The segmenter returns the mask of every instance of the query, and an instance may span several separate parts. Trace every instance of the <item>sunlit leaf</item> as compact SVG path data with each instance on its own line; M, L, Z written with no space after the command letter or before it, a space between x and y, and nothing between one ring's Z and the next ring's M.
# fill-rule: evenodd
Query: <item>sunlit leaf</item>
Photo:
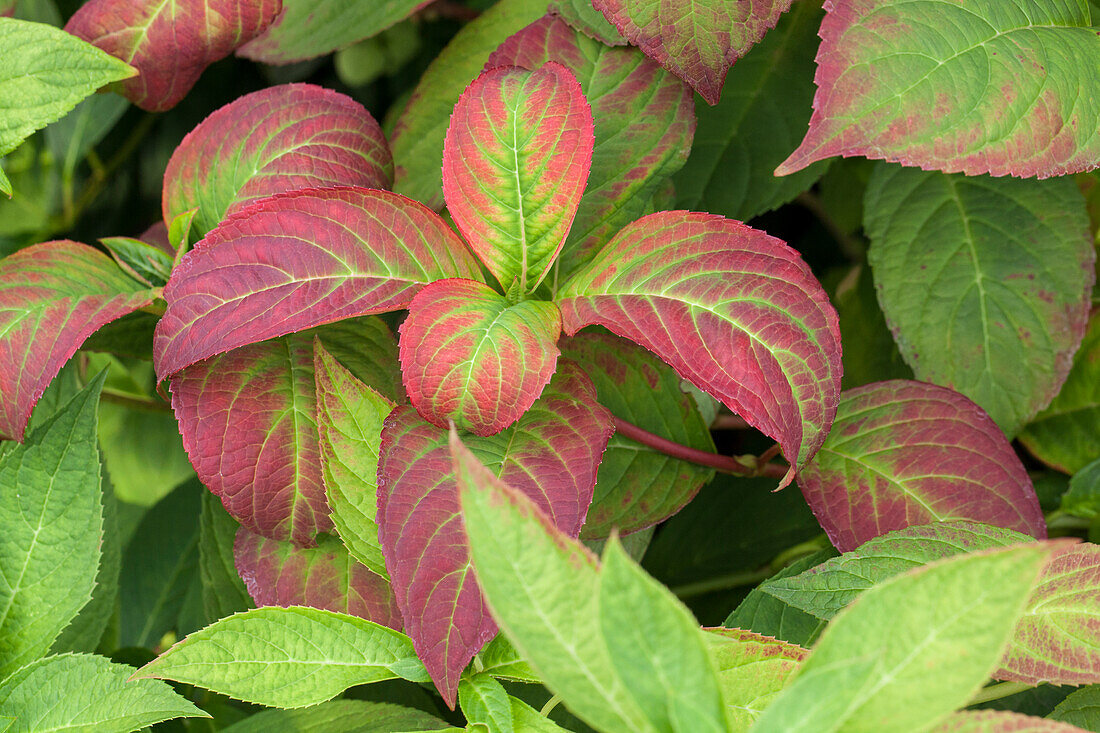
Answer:
M979 407L953 390L917 382L898 380L876 383L845 392L832 432L815 459L799 474L799 487L835 546L845 552L885 532L935 521L966 519L1011 529L1039 538L1046 537L1046 525L1030 478L1003 433Z
M762 712L779 693L807 656L808 651L795 645L739 629L716 628L708 630L707 639L711 655L715 662L732 730L748 730Z
M290 84L266 88L243 96L217 110L187 135L174 152L164 175L163 210L165 222L194 207L199 210L194 222L201 234L209 231L225 218L263 197L298 189L346 186L386 189L392 182L392 158L379 125L361 105L343 94L309 84Z
M1082 729L1065 723L1054 722L1046 719L1007 711L981 710L955 712L941 723L930 729L928 733L1081 733Z
M838 155L862 155L945 172L1048 177L1095 168L1100 154L1100 135L1094 122L1100 112L1100 79L1080 60L1100 54L1100 38L1090 26L1089 8L1083 1L1004 3L999 0L982 0L964 5L952 0L933 0L915 3L904 0L852 0L828 5L829 12L822 25L813 116L803 144L775 171L780 175L797 171L814 161Z
M781 484L786 485L819 448L831 424L839 397L840 347L836 314L819 284L798 254L779 240L734 221L715 216L681 211L652 214L628 226L567 282L558 296L565 332L571 334L588 324L599 324L653 351L693 384L717 398L752 425L779 442L793 467Z

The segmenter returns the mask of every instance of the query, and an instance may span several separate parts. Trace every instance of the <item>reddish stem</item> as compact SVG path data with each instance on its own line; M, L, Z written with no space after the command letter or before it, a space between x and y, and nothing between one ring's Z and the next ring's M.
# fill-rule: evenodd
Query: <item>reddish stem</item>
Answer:
M676 458L713 468L722 473L749 476L759 475L775 478L781 478L789 471L786 465L767 463L757 471L732 457L692 448L656 435L618 417L613 416L616 431L633 440Z

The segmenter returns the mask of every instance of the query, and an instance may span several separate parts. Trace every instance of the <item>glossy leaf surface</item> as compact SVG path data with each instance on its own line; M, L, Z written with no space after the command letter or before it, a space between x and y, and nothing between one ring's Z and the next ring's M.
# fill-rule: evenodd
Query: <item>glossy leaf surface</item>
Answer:
M865 202L865 229L872 243L867 253L883 310L904 358L919 379L956 389L979 405L1011 437L1057 394L1070 369L1073 355L1085 330L1094 275L1095 254L1082 195L1071 179L1044 181L950 175L880 164L869 182Z
M419 682L427 679L407 637L400 633L355 616L304 607L267 607L236 614L188 636L134 674L135 678L161 678L192 684L245 701L272 707L297 708L324 702L351 686L401 677Z
M780 692L808 654L806 650L794 645L739 629L708 629L707 641L718 672L731 730L748 730L761 713Z
M282 11L265 31L238 49L237 55L268 64L286 64L321 56L379 33L427 4L431 0L383 0L349 5L341 0L282 0Z
M454 702L459 675L471 658L496 632L473 574L463 533L446 431L424 422L410 406L396 408L383 429L379 466L378 517L381 542L406 629L446 701ZM467 436L466 440L497 476L537 500L566 534L577 536L591 500L598 462L612 430L608 413L598 405L592 383L574 366L562 361L553 380L529 411L512 427L491 437Z
M66 31L87 41L138 69L140 76L122 83L121 92L135 104L148 111L160 112L172 108L185 96L208 65L228 55L238 46L254 37L270 24L280 10L281 0L92 0L80 7L64 27Z
M394 402L358 379L315 340L314 350L317 403L317 420L322 476L333 523L351 555L375 573L387 577L376 521L377 468L383 422L394 407Z
M424 283L447 277L477 277L477 262L443 220L422 205L393 193L370 189L344 188L300 192L259 201L220 225L183 258L163 292L169 306L158 326L154 349L158 375L164 378L195 362L240 346L345 318L404 308Z
M680 376L653 354L626 340L606 333L585 332L562 342L565 356L580 365L595 384L599 402L616 416L657 435L698 450L714 452L714 443L693 398L682 391ZM592 505L588 512L582 534L586 538L606 537L614 527L624 535L652 525L678 512L715 475L712 469L674 458L617 433L610 440L601 462Z
M56 638L90 600L99 563L103 526L103 509L96 438L96 409L104 377L102 373L50 418L30 431L24 444L0 449L0 679L47 653Z
M1033 487L1024 467L1003 434L979 407L952 390L923 383L896 380L872 384L845 393L832 431L818 455L800 474L799 487L835 546L845 552L885 532L934 521L965 519L1000 526L1043 539L1047 528Z
M1048 177L1094 168L1100 151L1100 136L1093 122L1100 113L1100 83L1089 67L1074 60L1094 57L1100 49L1100 39L1090 27L1089 9L1084 2L1007 2L984 0L964 5L951 0L914 3L903 0L855 0L827 3L828 14L822 25L816 82L818 88L809 130L800 147L776 171L779 176L799 170L814 161L837 155L859 155L948 172Z
M31 246L0 260L0 438L22 440L32 409L48 384L87 337L101 326L151 303L152 294L122 272L107 256L88 246L69 241L55 241Z
M710 104L718 104L727 70L775 25L780 15L791 6L790 0L750 0L733 3L719 0L593 0L593 5L611 21L625 38L667 69L686 81Z
M490 56L486 66L515 65L534 70L550 60L563 65L575 75L592 110L595 139L588 183L556 268L562 274L569 273L589 258L621 228L641 215L657 187L683 164L691 144L694 123L690 89L635 48L611 48L582 34L551 15L538 20L509 38Z
M561 332L561 314L553 303L529 299L513 304L486 285L472 280L448 279L428 284L409 303L409 315L400 327L400 352L403 379L411 402L423 418L444 429L452 419L457 426L482 436L495 434L514 423L533 404L553 376L559 352L556 342Z
M345 95L310 84L287 84L264 89L243 96L215 111L185 137L173 154L165 173L162 205L165 222L192 208L199 209L194 222L201 234L210 231L226 218L264 197L298 189L349 186L386 189L392 184L392 157L379 125L361 105Z
M819 2L801 0L779 19L779 24L730 69L723 88L721 101L715 106L696 100L697 127L689 159L675 179L678 207L707 211L744 222L787 202L806 189L826 170L822 164L795 175L778 179L772 171L800 141L810 116L814 91L812 82L814 53L818 43L817 32L823 15Z
M870 730L901 733L926 729L964 705L988 678L1005 648L1050 551L1038 544L985 553L964 555L896 577L871 589L835 618L822 635L793 682L762 715L754 729L762 733L831 732L841 730ZM935 599L935 603L913 603L913 598ZM999 583L988 583L989 577L999 578Z
M509 36L542 16L546 11L549 0L501 0L463 28L429 66L397 121L391 140L395 163L395 190L436 209L443 207L441 164L445 136L454 106L465 89L480 73L489 55Z
M290 543L266 538L241 528L237 534L234 550L236 568L257 606L305 606L354 615L400 631L401 621L392 592L387 581L356 561L338 539L331 537L324 538L317 547L300 548Z
M1066 473L1075 473L1100 455L1100 433L1095 428L1100 422L1100 310L1094 310L1089 320L1088 329L1076 355L1069 375L1057 396L1019 435L1020 442L1034 455L1049 466Z
M797 253L778 240L737 222L714 216L680 211L652 214L628 226L567 282L558 297L565 332L571 334L588 324L597 324L634 341L658 355L686 379L718 399L751 424L780 443L793 468L780 485L788 485L796 468L805 464L819 448L831 423L839 396L840 346L836 314L822 289Z
M6 49L6 64L0 79L0 97L6 100L0 119L0 158L10 152L35 131L60 118L85 98L106 84L132 76L136 73L133 68L49 25L0 17L0 46ZM10 182L0 170L0 192L11 196Z
M42 731L82 730L106 733L125 733L169 719L180 717L209 717L206 713L176 693L165 683L153 680L129 681L134 669L126 665L114 663L103 657L89 654L47 656L30 664L6 679L0 689L0 715L17 719L5 733L35 733Z
M616 538L608 543L601 568L583 546L567 537L534 502L493 475L453 434L452 447L465 529L478 578L494 613L513 643L569 708L597 729L649 731L666 730L718 731L727 729L717 675L702 633L688 610L628 558Z
M530 292L543 280L568 233L587 182L594 138L592 112L575 77L563 66L552 62L534 71L512 68L494 68L482 74L461 96L452 115L444 145L443 164L443 187L447 208L471 248L507 290L517 278L522 292Z

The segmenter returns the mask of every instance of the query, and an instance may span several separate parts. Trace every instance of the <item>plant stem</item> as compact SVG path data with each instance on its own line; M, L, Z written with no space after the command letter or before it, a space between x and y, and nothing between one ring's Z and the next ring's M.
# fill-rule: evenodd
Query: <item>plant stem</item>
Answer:
M1003 698L1031 689L1035 686L1020 682L1009 681L991 685L982 689L967 703L967 707Z
M144 398L104 388L101 393L101 401L120 405L133 409L154 412L172 412L171 406L163 401Z
M561 701L561 697L558 695L553 695L539 711L543 717L547 717Z
M794 201L812 213L831 236L836 240L845 256L854 261L861 261L863 248L855 238L841 228L832 217L829 211L816 195L808 191L799 194Z
M756 570L735 572L701 581L685 584L671 589L674 594L682 600L707 594L713 592L732 589L745 586L753 586L769 578L774 574L769 565Z
M712 468L722 473L749 476L765 476L780 479L788 472L788 467L778 464L769 463L756 468L745 464L732 457L695 449L656 435L618 417L613 416L616 431L635 441L676 458Z

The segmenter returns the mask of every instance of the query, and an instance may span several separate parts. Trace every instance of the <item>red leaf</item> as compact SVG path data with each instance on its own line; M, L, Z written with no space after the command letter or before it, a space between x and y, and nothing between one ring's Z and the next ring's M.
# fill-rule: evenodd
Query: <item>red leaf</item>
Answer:
M834 545L843 553L883 533L929 522L965 519L1007 528L1044 539L1047 528L1030 478L1005 436L985 412L967 398L947 388L919 382L897 380L872 384L845 392L832 431L817 457L799 473L799 487Z
M397 630L401 629L400 617L392 590L386 580L351 558L340 540L330 537L316 548L300 548L290 543L267 538L242 528L237 532L234 550L236 568L257 606L292 606L301 605L354 615Z
M1022 714L1010 711L992 710L964 710L953 713L942 722L927 731L930 733L1082 733L1083 729L1067 723Z
M478 435L494 435L513 423L529 408L552 377L559 353L556 342L561 330L561 314L552 302L524 300L513 305L486 285L471 280L449 279L430 283L415 296L409 306L409 315L400 328L400 351L404 384L413 405L424 419L444 429L450 420Z
M0 439L21 440L34 407L45 389L61 368L91 334L104 325L151 303L154 293L126 276L110 258L86 245L65 240L33 245L0 260Z
M656 188L684 164L690 151L695 122L692 92L688 86L633 47L611 49L575 30L559 19L549 15L510 37L489 57L487 68L511 64L534 70L550 60L564 65L575 74L592 109L595 139L588 183L560 259L559 273L568 274L585 261L621 228L643 214Z
M179 213L198 207L195 225L202 234L260 198L297 189L348 186L389 189L393 175L392 157L380 126L360 104L342 94L310 84L287 84L250 93L215 111L187 135L172 156L164 176L163 213L165 221L172 221Z
M229 54L237 47L257 36L272 22L281 9L281 0L175 0L168 2L157 0L88 0L70 19L64 29L136 67L140 72L139 76L120 83L123 94L142 109L157 112L170 109L186 95L206 67Z
M169 306L157 329L154 352L158 376L164 378L191 364L230 349L345 318L405 308L424 283L448 277L477 277L478 265L459 238L438 215L417 202L389 192L355 187L300 191L266 199L249 206L214 229L177 266L163 292Z
M592 4L605 15L627 39L664 67L686 81L710 104L717 104L727 71L737 58L741 57L775 25L780 15L790 7L791 0L630 0L592 0Z
M565 67L549 62L534 72L506 66L485 72L467 88L456 104L445 140L442 171L444 196L451 216L474 251L506 289L518 278L524 293L532 290L542 281L566 239L587 181L593 146L592 112L577 81Z
M791 482L795 466L804 466L821 445L832 422L840 392L840 338L836 313L823 290L798 254L781 241L742 224L713 215L678 211L648 215L625 228L563 287L559 297L564 329L570 335L587 325L596 323L636 342L658 355L683 377L721 401L755 427L779 442L792 467L780 486Z
M448 432L424 422L411 407L398 407L385 423L379 465L378 518L380 538L407 632L445 700L453 706L461 672L472 657L496 632L473 575L460 517ZM502 480L526 494L548 513L561 530L576 538L590 503L600 457L613 430L608 412L598 405L590 380L573 364L562 361L554 378L534 405L514 426L490 438L463 437L465 444Z

